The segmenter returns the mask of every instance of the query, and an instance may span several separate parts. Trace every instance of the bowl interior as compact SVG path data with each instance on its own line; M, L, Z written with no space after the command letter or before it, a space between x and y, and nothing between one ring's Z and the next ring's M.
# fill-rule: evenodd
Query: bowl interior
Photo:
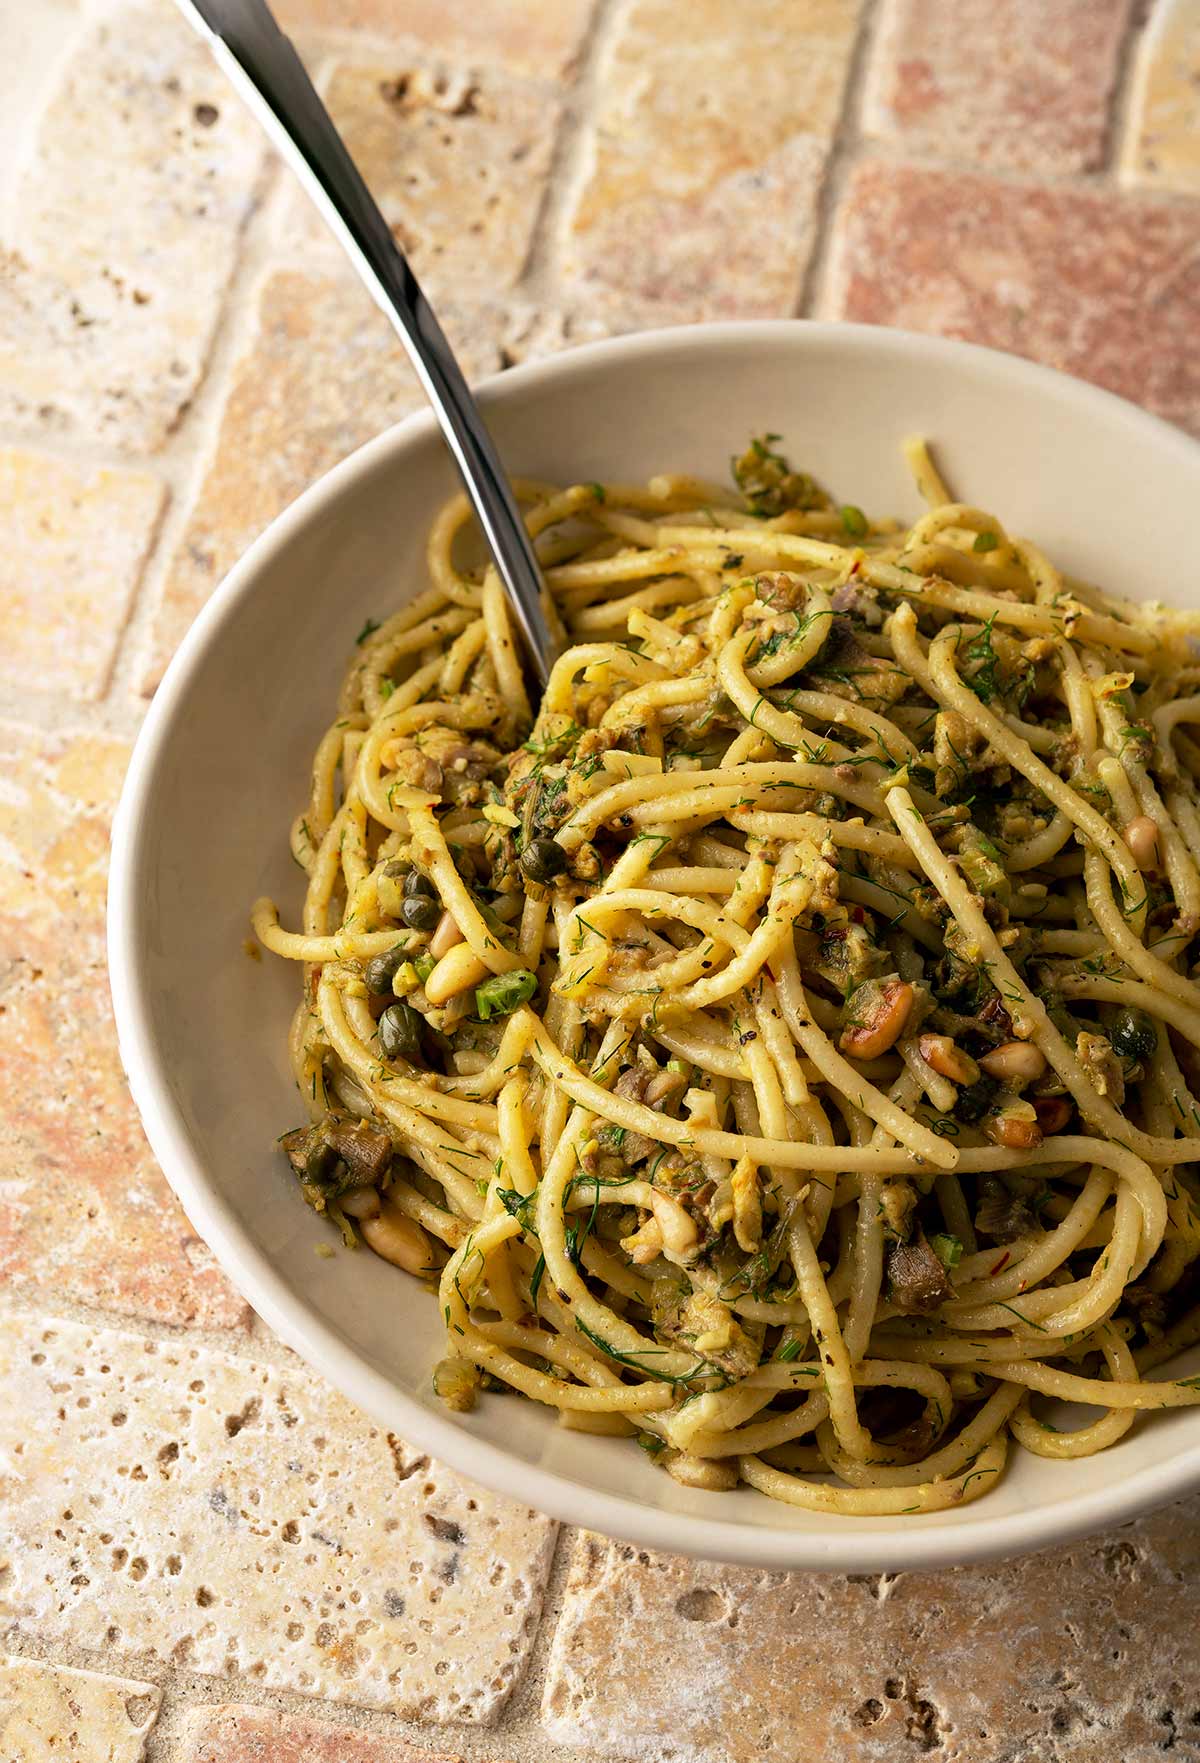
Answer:
M430 516L457 485L431 421L423 416L380 438L300 500L241 563L192 631L153 707L123 802L114 863L111 947L123 1055L155 1149L192 1218L247 1296L278 1331L380 1420L480 1478L564 1516L662 1547L765 1564L883 1568L1020 1550L1125 1516L1200 1479L1200 1411L1164 1412L1097 1457L1060 1465L1017 1453L1003 1482L976 1507L914 1519L821 1519L751 1494L705 1495L680 1488L625 1443L565 1431L533 1405L486 1397L472 1416L451 1417L431 1395L429 1370L441 1349L438 1309L423 1290L368 1253L316 1255L333 1234L304 1207L273 1141L302 1117L283 1050L299 977L290 963L246 958L249 903L266 891L294 925L303 882L287 851L287 829L304 796L308 766L359 628L398 606L424 582L423 547ZM912 518L920 508L898 445L912 431L930 436L954 494L996 512L1010 530L1036 539L1060 565L1128 596L1181 602L1196 590L1181 570L1200 493L1200 448L1113 398L1006 357L886 331L788 324L723 327L629 339L503 376L482 395L502 455L512 470L565 483L683 469L719 477L751 433L778 431L789 454L846 501Z

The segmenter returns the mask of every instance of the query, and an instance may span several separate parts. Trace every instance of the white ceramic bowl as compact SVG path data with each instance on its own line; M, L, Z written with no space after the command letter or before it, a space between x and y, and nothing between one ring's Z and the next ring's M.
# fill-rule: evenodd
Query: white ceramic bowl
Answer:
M153 703L133 759L115 830L108 935L122 1056L153 1148L192 1221L240 1290L277 1333L379 1422L484 1483L558 1516L650 1547L767 1566L870 1571L945 1564L1029 1550L1119 1521L1200 1484L1200 1408L1155 1414L1112 1449L1077 1463L1051 1463L1015 1450L1005 1479L977 1505L919 1517L835 1519L788 1508L744 1488L720 1496L682 1489L625 1442L565 1431L531 1403L487 1397L470 1416L451 1415L430 1392L430 1369L440 1350L440 1316L427 1293L369 1253L317 1257L328 1231L305 1206L273 1142L300 1115L284 1048L298 977L291 963L245 958L248 905L265 891L296 921L302 881L289 857L285 831L304 794L308 763L359 627L402 603L423 580L423 545L430 516L456 485L431 417L408 419L340 464L271 525L214 595L185 639ZM1197 590L1187 573L1200 497L1200 445L1110 395L1011 357L892 330L783 322L727 325L646 334L589 347L491 379L479 392L503 457L512 471L566 483L684 469L719 477L752 432L779 431L791 456L842 496L877 512L914 516L919 509L898 445L914 430L933 438L954 493L995 511L1013 531L1034 536L1063 565L1125 594L1179 601Z

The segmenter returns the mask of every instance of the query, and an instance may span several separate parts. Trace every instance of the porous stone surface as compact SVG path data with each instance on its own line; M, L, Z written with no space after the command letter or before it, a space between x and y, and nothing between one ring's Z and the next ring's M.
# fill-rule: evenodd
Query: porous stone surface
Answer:
M428 1721L493 1722L524 1667L537 1622L556 1527L548 1520L480 1490L379 1431L297 1363L283 1371L187 1343L25 1317L11 1321L0 1344L0 1548L7 1571L5 1599L18 1631L88 1648L111 1659L235 1676Z
M542 1702L547 1729L559 1742L616 1757L687 1759L689 1763L789 1763L799 1755L848 1763L882 1763L927 1753L942 1763L1066 1762L1147 1763L1163 1751L1200 1755L1200 1694L1190 1610L1200 1563L1200 1499L1071 1547L1002 1564L926 1575L843 1576L770 1573L685 1562L583 1534L576 1541Z
M0 1661L0 1754L6 1763L136 1763L144 1756L144 1744L160 1706L161 1692L155 1684L89 1672L67 1669L34 1660L7 1658Z
M0 0L0 1146L0 1629L16 1659L0 1677L0 1763L659 1763L1146 1763L1199 1761L1197 1501L1046 1557L935 1575L805 1577L706 1567L566 1534L554 1562L554 1525L481 1491L385 1436L266 1337L186 1221L150 1156L120 1069L104 977L103 914L110 815L144 705L191 619L252 538L317 475L421 402L402 350L170 0ZM756 0L276 0L276 11L331 105L472 378L615 332L709 318L835 316L909 326L1009 348L1093 379L1200 433L1200 13L1195 0Z
M336 62L325 81L325 102L393 233L431 299L455 302L492 297L512 287L522 275L545 188L561 108L551 89L492 70L479 72L397 52L387 58ZM283 225L288 253L308 257L315 245L338 251L307 196L297 188Z
M177 423L201 382L241 231L253 206L265 155L261 133L232 95L207 52L172 7L147 0L88 15L23 155L10 203L0 281L0 420L50 433L67 432L142 451L159 446Z

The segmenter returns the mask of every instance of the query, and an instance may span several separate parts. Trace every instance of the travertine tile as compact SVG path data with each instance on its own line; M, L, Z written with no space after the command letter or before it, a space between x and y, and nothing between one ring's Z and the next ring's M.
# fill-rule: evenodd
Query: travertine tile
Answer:
M0 1661L0 1754L6 1763L138 1763L161 1701L161 1692L154 1684L62 1668L47 1663L11 1658Z
M1126 0L957 0L887 0L864 105L865 130L939 158L1019 171L1057 174L1098 169L1103 162L1109 108L1121 46L1132 8Z
M0 1499L8 1568L7 1602L20 1631L103 1651L107 1658L178 1664L202 1673L243 1675L333 1701L383 1708L417 1720L491 1722L522 1672L536 1625L556 1527L550 1521L487 1494L386 1436L299 1366L282 1372L186 1344L14 1317L0 1342L0 1462L9 1466Z
M633 0L600 77L590 166L568 223L567 271L588 290L658 304L667 319L786 315L794 309L811 247L816 200L828 144L836 120L857 26L858 0L762 0L749 17L723 0Z
M10 252L0 275L0 419L43 430L66 429L139 450L156 447L171 430L199 385L243 224L252 206L263 159L262 133L235 99L208 53L171 6L142 1L92 16L81 31L45 110L11 200Z
M146 473L84 468L36 452L0 447L0 526L6 537L0 556L0 683L86 700L102 696L164 500L163 484Z
M392 0L279 0L274 10L284 28L290 31L355 31L412 42L449 58L487 64L497 62L536 76L555 76L569 69L579 50L596 0L408 0L400 7Z
M8 144L27 139L41 110L47 86L60 59L64 42L76 24L77 11L75 0L38 0L36 7L18 4L11 9L0 65L0 111ZM0 197L6 196L13 168L11 153L0 164Z
M186 1717L178 1763L464 1763L460 1757L415 1747L396 1737L380 1735L244 1705L228 1705L195 1709Z
M608 1755L683 1758L695 1763L791 1763L799 1756L850 1763L883 1763L928 1751L943 1763L1117 1763L1149 1763L1174 1743L1181 1757L1200 1754L1200 1714L1192 1608L1200 1575L1199 1499L1056 1552L989 1567L879 1578L754 1572L655 1556L584 1534L577 1542L544 1692L543 1719L555 1740Z
M1200 430L1200 277L1195 270L1200 218L1191 204L1065 187L1043 187L870 161L858 168L836 221L829 315L965 338L1022 354L1099 383L1192 430Z
M145 1143L119 1062L104 963L103 920L109 822L129 752L125 744L105 736L40 733L0 722L0 1154L0 1280L170 1323L242 1325L249 1314L177 1206Z
M1200 193L1200 9L1193 0L1158 0L1138 49L1131 103L1121 162L1121 179L1128 184L1143 184L1194 195Z
M545 188L561 107L548 91L494 71L464 72L398 52L387 59L338 63L325 82L325 100L361 172L424 288L436 302L490 298L510 288L522 274ZM309 258L313 242L338 250L305 194L296 188L282 227L290 251Z
M332 268L323 274L284 270L269 277L260 295L256 332L236 372L193 512L171 567L155 620L143 680L152 689L189 623L224 574L266 524L308 484L349 452L421 404L422 396L394 333L349 272ZM467 372L474 375L500 366L486 323L460 319L450 311L441 314Z

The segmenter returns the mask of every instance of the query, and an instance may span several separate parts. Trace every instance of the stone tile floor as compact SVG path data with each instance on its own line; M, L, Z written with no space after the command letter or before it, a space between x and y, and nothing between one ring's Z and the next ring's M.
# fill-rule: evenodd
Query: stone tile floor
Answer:
M936 1576L796 1577L696 1566L574 1534L486 1494L373 1429L272 1339L226 1284L174 1204L143 1143L116 1058L103 970L106 829L140 711L191 617L252 536L316 474L418 402L386 327L366 305L167 0L0 0L0 866L0 1256L6 1316L0 1363L0 1609L9 1661L0 1667L0 1763L386 1763L673 1759L680 1763L865 1763L927 1755L944 1763L1146 1763L1164 1753L1200 1758L1200 1648L1196 1641L1200 1501L1047 1557ZM279 3L474 373L615 330L725 316L841 316L980 339L1084 373L1200 433L1200 0L378 0L283 0Z

